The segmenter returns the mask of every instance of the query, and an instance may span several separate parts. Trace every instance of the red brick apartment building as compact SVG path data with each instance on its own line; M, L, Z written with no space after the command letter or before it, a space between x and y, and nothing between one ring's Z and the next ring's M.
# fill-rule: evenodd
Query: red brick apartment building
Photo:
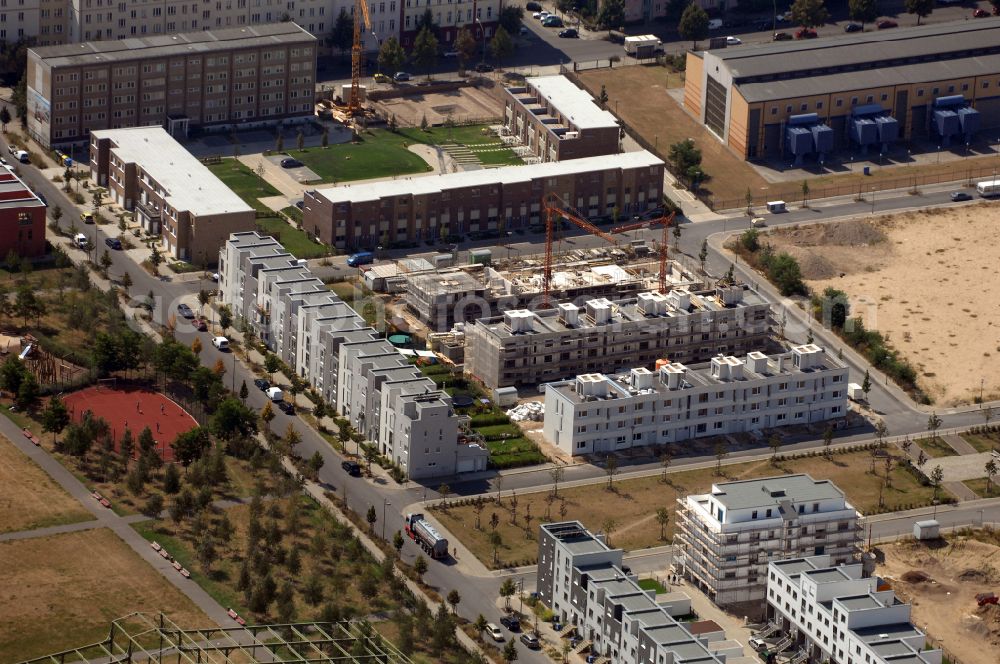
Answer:
M46 206L34 192L7 167L0 165L0 256L5 256L12 251L23 257L38 257L45 255L45 232Z

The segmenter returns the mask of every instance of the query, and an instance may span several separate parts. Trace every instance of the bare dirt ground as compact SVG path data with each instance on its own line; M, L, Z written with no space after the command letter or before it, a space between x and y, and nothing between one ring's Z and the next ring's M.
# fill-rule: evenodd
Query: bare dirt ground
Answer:
M846 292L851 300L852 315L861 315L867 327L881 331L918 370L920 387L938 404L949 405L972 402L982 388L987 401L1000 395L1000 309L994 302L1000 291L1000 281L996 274L996 247L1000 234L1000 208L986 203L958 208L925 210L896 215L768 232L766 242L797 257L809 286L819 293L829 286Z
M496 97L487 91L466 87L455 91L427 94L416 94L380 101L376 104L385 112L394 115L401 126L419 126L423 116L430 125L440 125L446 122L449 117L456 123L480 122L501 117L503 107Z
M994 565L1000 550L994 533L992 544L956 534L939 543L901 542L880 547L886 553L886 563L877 569L880 575L889 579L894 590L904 600L912 603L912 621L962 664L995 664L1000 647L1000 605L978 609L975 594L996 589L1000 579L1000 571Z

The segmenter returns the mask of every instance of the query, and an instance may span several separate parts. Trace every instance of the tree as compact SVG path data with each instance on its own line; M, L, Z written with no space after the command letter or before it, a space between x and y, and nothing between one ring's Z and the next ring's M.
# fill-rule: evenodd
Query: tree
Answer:
M801 184L802 200L802 207L808 207L808 202L807 198L810 191L809 185L807 180L803 179Z
M205 573L209 573L212 565L217 558L217 553L213 539L211 536L205 533L201 533L198 540L196 553L200 564Z
M668 509L665 507L659 507L656 512L656 520L660 527L660 541L666 541L665 530L669 522L670 515Z
M428 564L426 560L422 555L418 555L413 564L413 570L417 576L417 580L422 583L422 577L427 572Z
M40 397L40 387L33 373L27 370L18 389L17 396L15 402L19 409L25 411L34 411L38 404Z
M697 50L697 41L708 37L709 31L709 17L707 13L701 6L696 3L691 3L686 7L681 16L678 26L678 32L684 39L693 41L692 49Z
M9 111L6 106L2 106L4 107L0 107L0 131L6 132L7 125L10 123L12 119Z
M307 466L310 473L310 478L314 480L318 477L318 473L325 464L325 461L320 451L316 450L313 454L307 461Z
M406 59L406 55L396 36L390 36L381 44L377 60L379 69L393 74L398 71Z
M151 519L158 518L161 512L163 511L164 501L163 497L159 494L152 494L146 501L141 510L143 514Z
M850 18L861 23L863 29L865 23L869 23L875 21L879 14L877 0L849 0L848 5Z
M314 572L307 577L307 578L302 590L302 595L306 602L312 606L317 606L323 601L324 595L324 585L321 577L318 573Z
M668 159L679 176L687 180L689 187L695 188L700 180L704 179L705 175L701 168L702 154L692 139L686 139L671 145L668 152Z
M769 446L772 451L771 464L777 466L778 456L782 443L780 436L774 434L769 437L768 442Z
M219 310L219 323L224 336L226 332L232 325L233 320L231 308L227 305L222 305Z
M174 451L175 456L184 467L188 467L191 463L201 458L205 451L210 447L211 443L208 430L200 426L177 435L171 446Z
M276 129L275 152L280 153L284 151L284 140L282 132L282 127L279 125Z
M987 480L987 485L986 492L988 497L992 494L993 478L998 473L998 466L997 461L991 458L991 459L987 461L984 468Z
M459 61L460 67L464 69L466 63L471 61L475 57L476 49L476 43L472 33L464 27L459 30L454 42L454 48L457 54L457 58ZM511 7L513 9L520 9L520 7ZM502 11L505 11L509 7L504 7Z
M825 429L823 434L824 456L829 460L831 456L831 448L834 432L832 425L828 425Z
M944 472L941 466L937 465L932 470L929 478L934 489L934 500L938 498L939 489L944 477Z
M489 542L493 552L493 557L494 565L498 565L499 561L498 552L503 543L501 534L495 530L492 530L489 536Z
M226 440L248 436L257 432L257 423L256 414L250 409L242 404L235 397L228 397L221 402L209 420L209 428L212 434L221 439Z
M515 662L518 658L518 652L514 640L510 639L504 646L502 654L503 660L508 663Z
M724 460L729 454L727 446L724 441L720 440L716 443L714 450L715 457L717 461L716 474L720 475L722 474L721 467Z
M342 7L334 23L328 39L331 46L339 50L342 58L346 56L347 50L351 48L353 43L353 20L346 10Z
M424 25L420 30L415 39L413 48L411 52L411 58L416 65L423 70L429 81L430 77L430 70L436 65L438 57L438 41L429 25Z
M289 422L283 437L283 441L286 449L289 456L295 456L295 447L302 442L302 436L291 422Z
M790 9L791 15L791 20L795 23L804 27L813 28L823 25L829 18L829 13L825 7L823 0L795 0Z
M928 417L927 426L928 430L932 433L932 439L937 439L937 433L942 423L942 421L940 417L936 415L936 412L932 412L932 414Z
M241 403L245 404L246 400L249 395L249 391L245 380L243 380L239 392L239 396Z
M872 386L869 370L866 369L861 387L865 397L865 401L868 402L868 396Z
M482 614L479 614L473 624L473 626L476 632L476 636L477 640L482 640L482 633L486 628L488 624L486 617Z
M556 466L549 471L549 475L553 483L552 496L558 496L558 486L564 475L565 471L562 466Z
M401 550L405 542L401 531L397 530L393 536L392 545L396 553L396 556L398 559L401 555Z
M877 449L883 449L885 446L884 438L888 435L888 428L883 420L880 420L875 423L874 430L877 442Z
M374 505L370 505L367 511L366 516L366 520L369 526L369 532L371 535L374 531L374 526L378 519L376 510Z
M708 252L707 237L703 242L698 256L700 264L701 269L704 273L705 268L705 264L708 256Z
M196 337L192 342L191 347L191 351L196 355L200 355L203 348L200 338Z
M514 45L509 33L501 26L499 25L490 44L490 51L493 57L497 61L498 66L502 66L503 61L513 53L514 49Z
M158 274L158 269L160 265L164 262L164 258L160 253L156 245L152 246L151 254L149 260L150 264L153 269L153 275Z
M104 203L103 199L104 193L100 188L95 188L92 193L92 200L93 208L95 212L99 212L102 207Z
M296 136L296 146L297 150L302 151L304 147L304 136L303 131L299 130Z
M613 454L609 454L605 460L605 464L604 471L608 479L607 491L613 490L613 480L618 471L618 463L617 459Z
M171 495L178 493L181 487L180 480L180 475L175 464L168 464L165 469L162 484L164 493Z
M45 308L44 304L36 295L33 289L25 285L21 285L17 291L13 309L15 315L22 318L24 327L28 326L28 320L33 318L37 321L45 312Z
M934 4L934 0L905 0L905 6L908 13L917 15L917 25L921 25L921 19L929 15L933 12Z
M613 531L617 529L618 522L613 518L608 517L602 523L601 530L605 535L607 544L610 548L611 535Z
M609 96L606 89L606 85L602 84L600 93L597 100L601 109L605 108L609 100Z
M127 468L129 462L132 458L134 454L135 446L133 435L130 429L126 427L119 442L119 453L125 467Z
M453 589L447 594L447 600L448 604L452 606L452 610L453 614L457 614L457 605L461 602L461 597L458 591Z
M598 26L609 31L622 27L625 20L625 8L623 0L603 0L596 18Z
M499 589L499 596L504 599L505 609L509 613L511 609L510 604L511 598L515 595L517 588L512 578L506 578L502 583Z
M500 10L498 17L499 25L509 34L518 34L524 17L524 9L516 5L505 5Z
M451 491L449 484L443 483L438 487L437 491L441 499L441 505L443 506L447 505L447 497Z
M55 444L58 437L70 422L69 414L65 404L60 397L57 395L50 398L41 414L42 430L47 433L53 433L53 440Z
M274 382L274 374L281 369L282 361L273 353L267 353L264 358L264 367L269 376L269 381Z

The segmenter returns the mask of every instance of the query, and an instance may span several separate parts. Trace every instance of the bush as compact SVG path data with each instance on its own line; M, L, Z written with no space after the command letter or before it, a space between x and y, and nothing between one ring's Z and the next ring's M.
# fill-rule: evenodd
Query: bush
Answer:
M485 415L479 415L471 417L471 425L473 428L489 426L510 424L510 420L506 415L500 414L489 414Z

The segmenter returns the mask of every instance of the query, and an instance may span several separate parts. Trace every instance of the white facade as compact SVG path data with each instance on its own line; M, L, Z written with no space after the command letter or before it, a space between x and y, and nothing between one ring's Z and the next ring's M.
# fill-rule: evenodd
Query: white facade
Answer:
M458 427L450 396L440 390L358 315L273 239L252 232L234 234L220 251L219 264L221 303L231 306L234 316L250 322L259 338L313 387L344 417L385 455L401 466L410 479L452 475L458 472L478 471L486 469L488 454L482 447L457 443Z
M911 605L902 602L882 580L876 577L864 578L861 563L836 565L829 556L817 556L770 563L768 567L767 600L769 614L783 634L802 650L808 661L840 664L942 664L942 650L927 648L925 634L911 623Z
M733 356L718 356L708 364L690 368L674 361L654 373L645 367L633 368L629 374L614 377L599 373L578 375L575 380L547 384L544 433L546 439L571 455L611 452L632 447L675 443L693 438L754 431L786 425L822 422L846 416L848 368L813 344L794 347L790 352L770 357L754 350L741 360Z
M676 565L684 576L700 587L720 606L749 602L759 605L764 596L766 566L770 561L812 555L827 555L838 564L852 560L857 549L859 534L859 514L835 485L827 480L815 480L808 475L800 474L715 484L709 494L689 495L681 502L677 512Z

